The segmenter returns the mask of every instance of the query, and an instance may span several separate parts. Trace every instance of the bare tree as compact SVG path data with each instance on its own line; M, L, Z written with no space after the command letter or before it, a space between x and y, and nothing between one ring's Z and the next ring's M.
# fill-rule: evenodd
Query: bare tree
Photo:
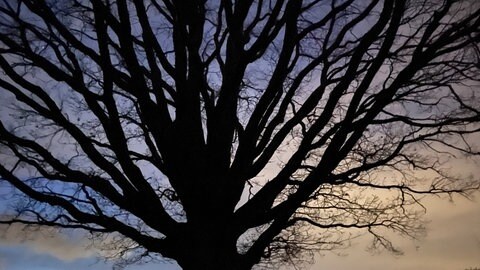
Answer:
M250 269L256 265L295 264L309 259L313 252L344 247L352 235L350 229L368 231L373 237L372 246L397 251L385 234L389 230L414 238L423 230L420 217L423 211L420 197L431 194L468 194L479 186L478 179L453 176L444 165L452 155L479 155L472 139L479 134L480 104L477 96L480 66L480 6L478 1L432 0L341 0L144 1L110 0L2 0L0 7L0 93L3 106L0 125L1 185L16 189L7 200L11 206L0 222L7 224L19 223L87 230L95 237L107 237L119 253L133 259L155 254L176 260L183 269Z

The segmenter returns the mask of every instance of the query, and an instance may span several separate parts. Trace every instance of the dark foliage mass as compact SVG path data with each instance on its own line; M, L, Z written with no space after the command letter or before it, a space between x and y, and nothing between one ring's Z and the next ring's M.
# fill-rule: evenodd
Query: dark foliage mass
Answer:
M183 269L247 269L310 261L314 252L343 248L358 231L372 235L372 247L397 251L387 236L392 231L413 238L422 233L422 197L429 194L468 194L478 187L478 178L456 175L444 166L450 157L479 155L473 143L479 132L480 2L472 0L241 0L178 0L2 0L0 4L0 177L0 185L12 191L1 195L8 206L0 220L4 225L17 223L86 230L100 247L116 250L127 262L158 257L174 259Z

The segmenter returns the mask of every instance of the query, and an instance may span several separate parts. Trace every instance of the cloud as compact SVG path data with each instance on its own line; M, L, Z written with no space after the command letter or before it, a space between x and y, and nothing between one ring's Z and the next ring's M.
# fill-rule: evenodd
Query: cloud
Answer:
M427 236L419 241L411 241L407 239L395 239L395 243L399 245L406 254L402 256L393 256L385 252L373 255L366 252L365 248L368 244L368 237L359 238L350 249L346 250L347 256L341 257L330 254L318 258L316 264L309 268L314 270L331 269L381 270L386 268L394 270L414 270L418 269L427 270L459 270L480 267L480 261L478 255L480 251L480 196L477 192L477 200L473 202L458 198L452 203L438 199L425 200L425 205L428 210L426 218L431 221L427 224Z
M88 242L81 237L80 235L73 233L67 235L51 228L39 227L32 229L19 224L15 224L10 226L0 225L0 245L7 246L15 246L19 245L27 247L36 253L47 254L64 261L72 261L78 259L93 257L95 252L87 247ZM2 270L1 262L0 258L0 270Z

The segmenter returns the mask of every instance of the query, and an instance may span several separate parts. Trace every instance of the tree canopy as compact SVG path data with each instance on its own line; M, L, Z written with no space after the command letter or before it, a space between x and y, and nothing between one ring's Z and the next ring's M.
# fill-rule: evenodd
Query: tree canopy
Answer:
M468 194L479 187L478 175L470 178L452 174L444 165L453 156L478 156L480 148L473 143L479 134L480 104L478 96L480 77L480 2L471 0L244 0L240 1L160 0L2 0L0 4L0 165L0 185L13 188L4 198L10 206L0 219L0 223L18 223L85 230L131 260L157 255L176 260L183 269L244 269L275 264L294 264L309 259L314 252L342 247L350 240L352 228L370 233L373 247L397 251L385 232L391 231L413 238L423 231L421 197L431 194Z

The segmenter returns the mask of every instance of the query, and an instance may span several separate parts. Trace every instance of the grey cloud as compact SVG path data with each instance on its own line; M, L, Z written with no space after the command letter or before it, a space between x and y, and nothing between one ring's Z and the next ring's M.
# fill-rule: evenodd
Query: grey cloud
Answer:
M37 253L41 253L50 255L64 261L70 261L94 256L93 251L87 248L87 242L78 235L73 234L69 235L64 235L57 231L47 228L35 228L35 230L31 230L27 229L22 225L15 224L10 226L0 225L0 245L6 246L19 245L25 246ZM0 262L0 270L2 270L1 265L1 259Z

